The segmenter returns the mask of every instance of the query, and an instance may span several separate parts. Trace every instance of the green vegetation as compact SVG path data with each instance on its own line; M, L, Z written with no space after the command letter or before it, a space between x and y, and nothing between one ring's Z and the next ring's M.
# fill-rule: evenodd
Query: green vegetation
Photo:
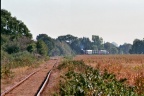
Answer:
M45 34L40 34L37 36L37 40L43 40L41 41L45 42L46 46L47 44L48 50L48 55L51 56L61 56L74 55L75 54L69 45L69 44L64 41L56 39L52 39L52 38Z
M56 40L59 40L61 43L62 41L67 43L75 54L82 54L82 53L81 49L86 50L106 50L111 54L143 54L144 52L144 40L135 39L133 43L133 45L132 45L128 43L124 43L124 44L119 46L119 47L109 42L103 42L103 38L96 35L92 35L92 42L89 38L85 37L79 38L68 34L68 35L59 36Z
M136 86L129 86L125 84L126 79L117 80L114 74L109 74L106 69L103 73L97 69L97 70L85 65L83 61L72 61L73 56L76 54L82 54L82 49L85 50L105 50L109 51L110 54L144 54L144 38L143 40L135 39L133 43L133 45L124 43L126 44L121 45L118 47L108 42L104 43L103 38L96 35L92 35L92 42L89 38L85 37L80 38L73 36L69 34L67 35L59 36L58 38L54 39L50 37L46 34L39 34L37 37L37 41L32 40L32 35L27 27L22 21L17 19L16 17L12 17L10 12L4 9L1 9L1 70L2 68L1 73L2 78L7 78L11 77L12 72L10 70L14 68L27 66L34 67L38 66L41 62L49 59L48 56L64 56L65 61L59 66L60 71L61 70L67 70L67 72L63 75L62 76L60 83L60 93L57 93L63 96L67 95L80 96L118 96L116 95L125 96L138 96L144 95L143 90L144 89L143 82L143 77L139 76L136 80Z
M43 42L47 45L48 49L48 54L54 47L54 40L52 38L45 34L39 34L36 38L38 42L40 40L45 41Z
M136 87L129 86L124 83L126 81L125 77L124 79L117 80L114 74L111 74L109 73L105 70L103 73L101 72L97 69L95 69L89 66L85 65L83 61L71 61L67 60L57 67L61 70L67 70L65 74L61 76L60 85L60 92L56 94L58 95L65 96L138 96L136 89ZM141 94L139 94L139 96L143 95Z
M11 73L11 69L14 68L26 66L32 66L30 67L36 66L42 61L46 60L48 59L47 54L48 49L47 48L46 44L42 41L38 41L38 42L32 40L32 35L27 27L21 20L17 20L17 18L11 16L11 13L4 9L1 9L1 70L2 68L1 73L2 78L6 78L10 77Z
M118 54L118 48L114 45L111 43L107 42L104 44L104 48L111 54Z
M103 42L103 41L102 37L96 36L97 35L92 35L93 45L92 43L93 47L93 50L99 50L97 49L101 50L99 49L104 49Z
M135 54L144 54L144 37L143 40L135 39L133 42L132 48L130 49L130 53Z
M119 53L122 54L129 54L131 52L129 52L132 46L131 44L125 43L124 44L119 46Z
M1 9L1 55L2 53L1 58L2 65L1 67L5 66L7 64L12 66L16 64L8 64L11 62L20 62L19 60L15 59L14 54L19 56L21 56L17 54L22 54L23 58L25 55L31 59L32 60L27 60L30 62L37 61L37 60L39 57L44 58L49 55L50 56L72 56L76 54L82 54L82 49L85 50L101 50L105 49L105 50L109 51L110 54L130 54L128 53L135 54L143 54L144 52L144 40L140 40L138 39L134 40L133 45L129 44L119 45L121 46L117 47L111 43L107 42L105 43L103 42L103 38L96 35L92 35L92 42L89 38L85 37L79 38L75 36L70 35L70 34L57 37L59 38L54 39L50 37L46 34L39 34L36 39L38 40L36 41L32 40L32 35L26 25L22 21L17 19L16 17L12 17L11 13L4 9ZM20 57L22 62L23 62L22 57ZM24 66L23 63L21 63L21 66Z
M1 9L1 33L7 35L11 35L11 38L15 39L16 38L20 38L18 37L25 36L31 38L32 38L32 35L27 27L21 20L17 20L17 18L16 17L12 17L11 14L11 13L4 9Z
M40 40L38 41L37 42L37 50L39 54L43 56L47 56L48 50L47 45L43 42L45 41Z

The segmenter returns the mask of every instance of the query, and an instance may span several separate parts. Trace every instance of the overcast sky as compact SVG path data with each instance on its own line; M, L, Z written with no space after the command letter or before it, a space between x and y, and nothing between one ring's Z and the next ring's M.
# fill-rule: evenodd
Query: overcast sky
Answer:
M12 15L17 17L17 19L22 20L27 26L30 30L33 35L34 40L38 34L40 34L44 33L53 38L57 38L58 36L63 35L70 34L79 37L88 37L91 39L92 34L93 35L98 35L103 38L105 42L113 42L113 41L119 44L122 44L126 42L128 43L132 43L134 39L138 38L139 39L143 39L144 37L144 0L1 0L1 8L10 11Z

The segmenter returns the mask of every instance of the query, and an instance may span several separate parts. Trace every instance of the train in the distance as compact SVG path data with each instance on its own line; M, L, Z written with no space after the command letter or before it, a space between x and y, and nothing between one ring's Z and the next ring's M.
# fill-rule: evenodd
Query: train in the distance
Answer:
M82 53L85 54L105 54L103 55L108 54L110 53L106 50L82 50Z

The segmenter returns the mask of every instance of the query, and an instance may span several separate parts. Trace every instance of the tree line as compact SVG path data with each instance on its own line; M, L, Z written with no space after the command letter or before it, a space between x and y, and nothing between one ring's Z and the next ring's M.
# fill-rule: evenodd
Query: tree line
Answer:
M117 46L112 43L108 42L103 42L103 38L96 35L92 35L92 41L87 37L78 38L78 37L71 35L70 34L66 35L59 36L55 39L54 39L50 37L46 34L40 34L37 36L37 40L43 40L46 44L49 49L49 50L48 54L53 56L56 55L63 55L78 54L82 54L82 50L106 50L111 54L143 54L144 52L144 38L143 40L135 39L133 42L133 44L125 43L123 45Z
M48 54L48 48L46 44L43 40L40 40L36 41L32 40L32 35L29 30L27 26L22 21L17 19L17 18L12 16L11 13L4 9L1 9L1 70L2 68L1 74L2 78L6 78L11 76L11 72L10 69L19 67L28 66L36 66L42 62L47 60L49 59Z
M31 53L35 53L46 56L48 54L46 54L48 49L47 48L46 43L45 45L44 41L40 40L36 42L37 41L32 40L32 35L29 30L27 26L22 21L17 19L16 17L12 17L11 14L11 13L4 9L1 9L1 43L2 47L1 45L1 50L8 53L8 54L19 53L17 52L27 51Z
M106 50L111 54L143 54L144 52L144 38L143 40L135 39L133 42L133 44L126 43L122 45L118 46L116 46L113 44L109 42L104 42L102 37L101 37L97 35L92 35L92 40L91 40L87 37L83 37L79 38L75 36L69 34L65 35L59 36L55 39L50 37L46 34L39 34L36 38L37 41L32 40L32 35L29 30L27 26L22 21L17 19L16 17L12 17L11 14L11 13L4 9L1 9L1 51L3 51L3 53L12 54L21 52L26 51L30 53L31 54L38 54L42 56L54 56L61 55L59 56L66 55L71 55L82 54L82 50Z

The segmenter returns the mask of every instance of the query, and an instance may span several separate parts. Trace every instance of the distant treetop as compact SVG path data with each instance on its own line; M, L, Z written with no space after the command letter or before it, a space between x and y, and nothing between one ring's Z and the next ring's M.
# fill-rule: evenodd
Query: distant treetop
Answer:
M16 17L12 17L11 14L11 13L4 9L1 9L1 33L6 35L10 35L16 37L26 36L27 37L32 38L32 35L27 27L21 20L17 20L17 18Z

